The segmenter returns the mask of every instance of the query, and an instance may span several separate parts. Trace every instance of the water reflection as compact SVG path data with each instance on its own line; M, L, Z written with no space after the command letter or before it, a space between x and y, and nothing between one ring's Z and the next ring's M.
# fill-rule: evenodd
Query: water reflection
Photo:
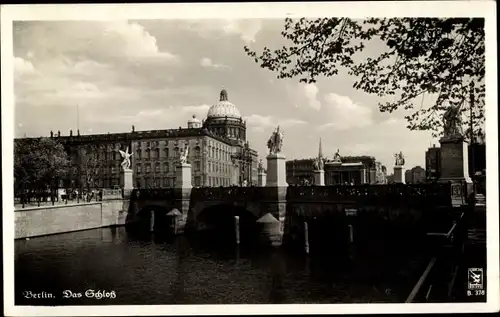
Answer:
M392 264L385 270L379 254L373 254L361 259L358 250L351 249L349 253L332 251L319 257L307 257L303 253L245 245L214 245L202 240L180 236L176 237L159 235L127 233L123 228L107 228L15 241L15 281L17 305L45 305L182 304L242 304L388 302L403 302L419 273L422 260L390 253ZM61 292L68 289L78 293L89 289L115 291L118 298L100 300L85 298L63 299ZM22 292L27 290L38 292L50 292L56 294L56 298L35 300L23 298ZM392 290L388 295L382 291L388 288ZM384 276L378 279L372 276Z

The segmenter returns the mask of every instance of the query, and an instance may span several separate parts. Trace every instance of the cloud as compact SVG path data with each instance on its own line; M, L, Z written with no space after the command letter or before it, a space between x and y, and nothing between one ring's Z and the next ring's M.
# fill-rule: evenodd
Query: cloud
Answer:
M319 90L316 84L313 83L309 84L301 85L302 90L307 100L307 105L313 109L317 111L321 109L321 104L317 97Z
M322 116L332 121L319 125L318 129L323 130L329 128L333 128L337 130L343 130L355 128L359 128L371 125L373 122L371 109L363 105L354 102L351 98L333 93L328 93L324 99L325 101Z
M210 38L215 35L222 36L238 36L245 44L249 44L255 42L257 34L262 30L262 21L258 19L246 19L242 20L222 19L217 19L215 20L210 20L208 24L206 20L200 21L192 21L186 25L187 28L198 33L198 35L204 38Z
M157 45L156 38L145 31L144 27L137 23L133 23L126 21L115 21L107 24L102 37L103 42L106 42L106 47L115 47L114 53L119 50L129 57L136 58L161 58L167 60L176 60L178 57L170 52L160 51Z
M229 68L229 66L223 64L215 63L209 58L207 57L203 57L200 61L200 65L203 67L207 68L220 69Z
M25 74L34 73L35 71L33 64L31 62L19 57L15 57L14 60L14 72L16 76L21 76Z
M274 128L278 126L285 128L291 127L299 125L306 124L306 122L302 120L298 119L290 118L277 118L270 116L263 116L254 114L245 118L245 119L249 125L252 129L252 130L257 132L261 131L261 132L268 128Z

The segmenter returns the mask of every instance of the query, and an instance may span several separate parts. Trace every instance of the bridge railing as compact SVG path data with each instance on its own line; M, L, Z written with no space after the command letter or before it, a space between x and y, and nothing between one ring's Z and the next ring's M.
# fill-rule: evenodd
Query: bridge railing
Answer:
M243 200L248 201L257 201L262 199L267 188L265 187L238 187L222 187L217 188L213 187L205 187L193 188L191 195L192 199L198 199L206 201L239 201Z
M287 201L300 201L315 200L332 201L347 200L366 203L391 203L417 204L451 205L451 184L440 184L434 183L432 184L407 184L359 185L351 186L347 185L325 186L289 186L287 193Z
M176 195L176 188L154 188L152 189L134 189L131 194L131 200L168 200L175 199Z

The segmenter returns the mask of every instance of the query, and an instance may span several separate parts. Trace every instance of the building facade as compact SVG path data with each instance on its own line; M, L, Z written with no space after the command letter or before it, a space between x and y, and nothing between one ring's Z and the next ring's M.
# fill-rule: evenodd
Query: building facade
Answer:
M51 138L55 138L63 144L70 157L71 163L69 170L68 180L59 185L67 187L114 188L121 186L121 165L122 160L120 152L128 149L132 153L131 162L137 188L174 187L176 167L182 149L189 145L188 161L192 166L192 186L210 186L257 185L257 161L258 153L252 149L246 139L246 124L236 106L228 100L227 91L222 90L219 102L210 107L206 119L202 121L193 116L187 123L187 127L180 127L175 129L138 131L132 126L132 132L94 135L73 135L71 130L69 136L61 136L60 131L55 136L51 131Z
M422 183L426 182L426 170L419 166L417 166L405 171L405 182L409 184L415 184Z
M356 185L363 184L373 184L386 182L386 170L384 166L377 162L374 157L366 156L336 156L334 159L325 159L324 169L325 185L341 185L352 184ZM313 165L314 159L297 159L286 162L287 183L291 185L306 185L313 184Z

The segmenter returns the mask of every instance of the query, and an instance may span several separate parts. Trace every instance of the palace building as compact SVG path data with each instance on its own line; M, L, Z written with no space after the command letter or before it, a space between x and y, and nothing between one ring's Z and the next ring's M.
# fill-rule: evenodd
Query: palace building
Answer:
M180 127L175 129L138 131L132 125L132 131L125 133L82 135L78 131L75 136L70 130L70 136L61 136L60 131L55 136L51 131L51 137L61 142L67 151L71 160L68 178L72 184L64 184L64 186L75 186L76 182L94 188L107 188L120 186L121 164L122 159L119 150L125 151L127 147L132 154L131 161L135 179L135 187L141 188L174 187L176 166L179 160L180 150L189 145L188 163L192 164L192 186L227 186L257 183L257 152L251 148L246 139L246 124L236 106L229 101L227 91L222 89L219 102L209 108L206 119L200 120L194 116L188 120L187 127Z

